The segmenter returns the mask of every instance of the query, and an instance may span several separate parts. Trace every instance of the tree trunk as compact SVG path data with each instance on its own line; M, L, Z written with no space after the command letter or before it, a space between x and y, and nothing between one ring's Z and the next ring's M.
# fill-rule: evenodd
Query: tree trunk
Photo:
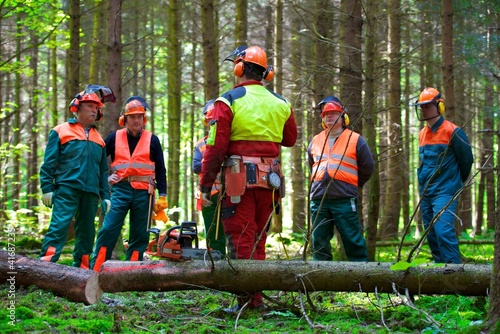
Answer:
M283 0L276 0L275 4L274 37L274 56L271 58L271 50L266 50L268 59L274 59L270 64L274 67L275 72L272 89L279 95L283 95L283 82L284 78L283 61ZM269 231L272 233L279 233L283 232L283 210L279 210L277 214L273 215ZM266 6L266 10L269 10L270 17L272 15L272 10L270 6ZM278 204L283 208L283 201L280 199ZM283 161L281 153L280 154L279 160Z
M496 323L500 321L500 221L497 219L496 223L495 236L494 257L492 274L491 281L490 301L489 305L488 316L488 323L492 328ZM497 206L497 216L500 211ZM500 189L500 182L498 186ZM498 154L500 158L500 153L498 153ZM499 202L500 205L500 199Z
M248 41L247 42L248 28L248 0L237 0L236 2L235 25L235 29L234 36L236 44L235 47L242 45L247 45Z
M80 90L80 78L79 74L80 68L80 21L81 17L80 6L80 0L70 0L69 23L70 43L68 51L68 85L67 83L68 102L72 100L75 94L77 94Z
M28 171L27 175L28 189L28 199L27 208L30 209L38 206L39 183L38 172L39 174L38 146L39 136L37 135L40 125L38 121L39 117L38 102L40 98L40 93L38 87L39 74L38 70L39 56L39 41L37 35L30 31L30 37L33 45L32 52L32 57L30 60L30 66L33 71L30 90L29 113L28 125L31 130L29 142L30 151L28 154ZM36 227L39 223L39 215L32 211L27 214L33 222Z
M179 207L180 177L180 134L181 120L180 116L181 106L181 95L182 75L181 71L182 67L181 61L182 51L181 46L182 34L180 9L181 1L177 0L169 0L168 5L168 45L169 61L167 64L167 79L168 101L168 136L169 140L168 147L167 179L169 183L167 191L168 195L168 202L171 207ZM179 212L172 213L172 221L179 221Z
M312 47L315 64L314 65L315 69L312 76L311 88L315 98L314 105L321 101L326 95L334 95L340 98L339 93L331 90L332 84L334 77L333 65L335 61L334 51L336 44L330 41L334 40L333 32L336 27L333 23L334 16L327 9L330 5L329 0L321 0L314 2L315 10L315 15L310 19L314 20L316 34L313 43ZM313 111L309 116L310 118L309 139L316 135L322 131L320 112ZM303 67L301 70L304 71Z
M34 285L43 290L49 290L60 296L76 302L82 302L88 305L96 303L102 294L102 290L99 285L99 274L93 271L39 260L20 256L9 256L9 253L5 251L0 251L0 280L16 287Z
M378 292L391 293L394 285L399 289L408 289L411 294L456 294L474 296L486 296L489 289L492 270L490 265L457 265L414 267L404 271L390 270L391 263L381 263L369 262L365 263L318 261L263 261L240 260L231 262L221 261L215 262L214 269L203 261L192 261L182 262L160 261L138 262L110 261L105 262L100 272L99 281L104 292L141 291L166 291L212 289L235 293L268 290L295 291L315 291L374 292L376 287Z
M401 9L399 0L392 0L388 2L389 14L389 70L388 74L389 86L388 100L389 122L388 127L391 131L388 135L388 150L389 154L388 159L386 194L383 211L384 212L380 230L379 231L381 238L385 240L397 238L398 234L398 227L404 189L404 178L409 174L405 167L407 165L404 160L402 134L401 107L401 56L400 52L401 38Z
M49 290L70 300L87 304L94 304L100 297L102 292L147 291L167 291L212 289L236 293L269 290L294 291L305 291L375 292L392 293L393 286L399 290L408 289L410 294L457 294L467 296L485 296L490 288L493 268L489 265L447 265L439 267L433 265L416 267L412 267L405 271L391 269L391 263L383 263L369 262L365 263L318 261L260 261L244 260L215 262L213 269L207 262L194 260L185 262L155 261L130 262L126 261L106 261L99 274L94 271L47 262L20 256L10 257L6 251L0 251L0 279L16 286L25 286L36 285L39 289Z
M376 89L376 60L380 58L376 43L376 33L377 25L376 18L379 12L378 0L369 0L365 3L367 8L366 15L366 39L365 46L366 50L365 81L365 124L364 128L366 137L366 141L372 152L375 164L375 170L367 185L365 193L366 201L368 205L366 212L365 228L368 257L371 261L375 260L377 233L380 205L380 185L379 160L377 140Z
M214 0L203 0L200 5L201 9L202 37L203 61L204 75L204 83L205 101L219 97L219 70L218 53L218 25L216 19L217 15ZM230 54L228 50L226 54Z
M118 129L118 125L117 121L121 112L122 92L121 76L122 70L122 56L123 48L121 39L122 29L121 15L122 9L122 0L109 0L107 9L108 21L108 37L107 48L108 52L107 75L107 81L108 85L113 91L117 101L117 103L108 103L106 106L106 113L101 124L98 126L101 134L104 138L110 133Z
M290 155L291 169L290 167L291 183L290 181L292 191L286 194L290 199L291 205L292 229L293 233L302 233L306 228L307 212L307 195L306 190L308 187L308 181L305 177L306 173L303 163L304 152L307 129L302 102L304 98L302 91L303 84L301 76L302 70L301 65L303 53L301 51L304 46L304 40L300 34L296 33L291 41L292 49L291 55L292 73L292 98L294 114L298 131L298 137L296 143L290 150ZM299 31L302 26L301 17L291 10L289 16L293 21L293 26Z

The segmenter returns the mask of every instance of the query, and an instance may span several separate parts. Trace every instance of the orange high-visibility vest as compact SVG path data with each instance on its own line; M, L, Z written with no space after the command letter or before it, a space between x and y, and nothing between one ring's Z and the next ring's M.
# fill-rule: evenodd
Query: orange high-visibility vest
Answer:
M345 129L336 140L331 150L330 150L328 142L324 145L327 140L328 130L325 130L313 138L310 152L314 161L311 172L311 182L318 182L324 179L327 172L329 177L338 180L357 186L358 186L358 167L356 155L356 148L359 134L347 129Z
M84 141L88 140L94 142L102 147L106 146L101 136L95 128L91 127L87 138L85 131L83 127L80 123L76 123L72 124L66 122L55 126L54 130L58 133L61 145L63 145L72 140L79 140Z
M150 176L152 181L155 177L155 163L150 158L150 146L152 133L143 129L138 143L132 155L131 156L128 142L126 129L121 129L116 131L115 148L115 158L110 166L112 171L113 171L122 179L132 176ZM135 189L141 189L148 190L149 182L131 181L130 184Z

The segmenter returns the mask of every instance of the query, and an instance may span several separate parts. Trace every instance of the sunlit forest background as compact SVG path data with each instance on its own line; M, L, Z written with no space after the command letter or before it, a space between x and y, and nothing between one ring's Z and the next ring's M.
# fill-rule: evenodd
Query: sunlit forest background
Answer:
M310 139L321 130L319 114L313 108L325 95L336 95L346 105L353 129L365 137L377 162L376 173L362 191L363 222L372 259L377 241L397 240L420 234L416 172L418 161L418 133L424 124L418 121L413 104L424 87L434 86L444 95L447 118L464 128L472 144L475 160L470 180L462 191L457 219L458 233L472 238L493 230L499 219L499 133L498 121L500 62L500 1L350 0L239 0L231 1L209 0L190 1L176 0L43 0L21 1L5 0L0 3L0 120L2 127L0 134L0 222L15 225L20 235L39 235L48 225L51 211L42 205L38 175L50 129L71 117L68 107L71 99L89 83L107 85L113 89L118 102L104 106L104 119L96 125L103 138L117 127L123 101L133 94L143 96L152 108L146 127L160 137L167 161L169 216L171 221L200 220L195 204L194 194L198 179L191 171L193 144L207 132L201 121L203 104L232 87L234 83L232 63L221 61L239 45L259 45L265 49L276 74L274 80L265 84L292 102L300 136L294 148L282 150L282 162L287 178L283 214L273 221L272 232L286 231L306 235L308 223L308 169L305 152Z

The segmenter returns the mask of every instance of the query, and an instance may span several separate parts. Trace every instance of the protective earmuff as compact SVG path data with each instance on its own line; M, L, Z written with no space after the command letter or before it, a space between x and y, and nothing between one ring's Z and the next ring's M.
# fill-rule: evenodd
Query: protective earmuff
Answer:
M437 104L437 108L440 115L443 115L445 111L445 106L444 101L443 99L440 99L436 100Z
M210 125L207 118L204 116L203 115L202 121L204 125L204 126L208 127Z
M244 73L244 63L245 62L241 61L237 63L236 63L233 70L234 75L238 77L242 77Z
M263 79L265 79L267 81L271 81L274 77L274 71L272 66L270 65L269 65L263 75Z
M77 94L70 103L69 109L71 113L76 113L78 110L79 103L81 99L82 98L80 94Z
M347 126L350 124L350 120L348 115L344 110L343 115L344 125Z
M122 127L126 126L125 125L125 115L121 115L118 120L118 124ZM147 118L146 114L144 114L143 123L143 125L146 125L147 123Z
M98 108L97 111L97 113L95 121L100 121L103 117L103 113L101 108Z

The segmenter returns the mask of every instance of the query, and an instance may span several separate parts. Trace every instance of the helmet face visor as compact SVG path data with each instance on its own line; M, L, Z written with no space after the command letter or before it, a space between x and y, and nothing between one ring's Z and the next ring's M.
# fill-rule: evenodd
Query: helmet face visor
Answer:
M102 107L103 105L100 98L99 97L96 93L87 93L83 92L83 94L81 94L80 103L92 103L97 104L98 107Z
M441 97L441 94L436 89L431 87L427 87L421 92L417 101L415 102L414 106L419 106L431 103L436 103L438 99L442 98Z
M243 51L247 49L247 46L245 46L241 45L243 46L238 46L233 52L226 57L225 57L223 61L230 61L234 63L236 59Z
M113 103L117 101L113 92L109 87L101 85L94 84L90 84L88 85L87 85L83 93L83 95L92 94L96 94L100 99L101 103L111 102Z
M341 102L337 97L333 96L327 96L316 105L315 109L321 112L324 107L326 103L331 102L336 102L340 104L341 104Z

